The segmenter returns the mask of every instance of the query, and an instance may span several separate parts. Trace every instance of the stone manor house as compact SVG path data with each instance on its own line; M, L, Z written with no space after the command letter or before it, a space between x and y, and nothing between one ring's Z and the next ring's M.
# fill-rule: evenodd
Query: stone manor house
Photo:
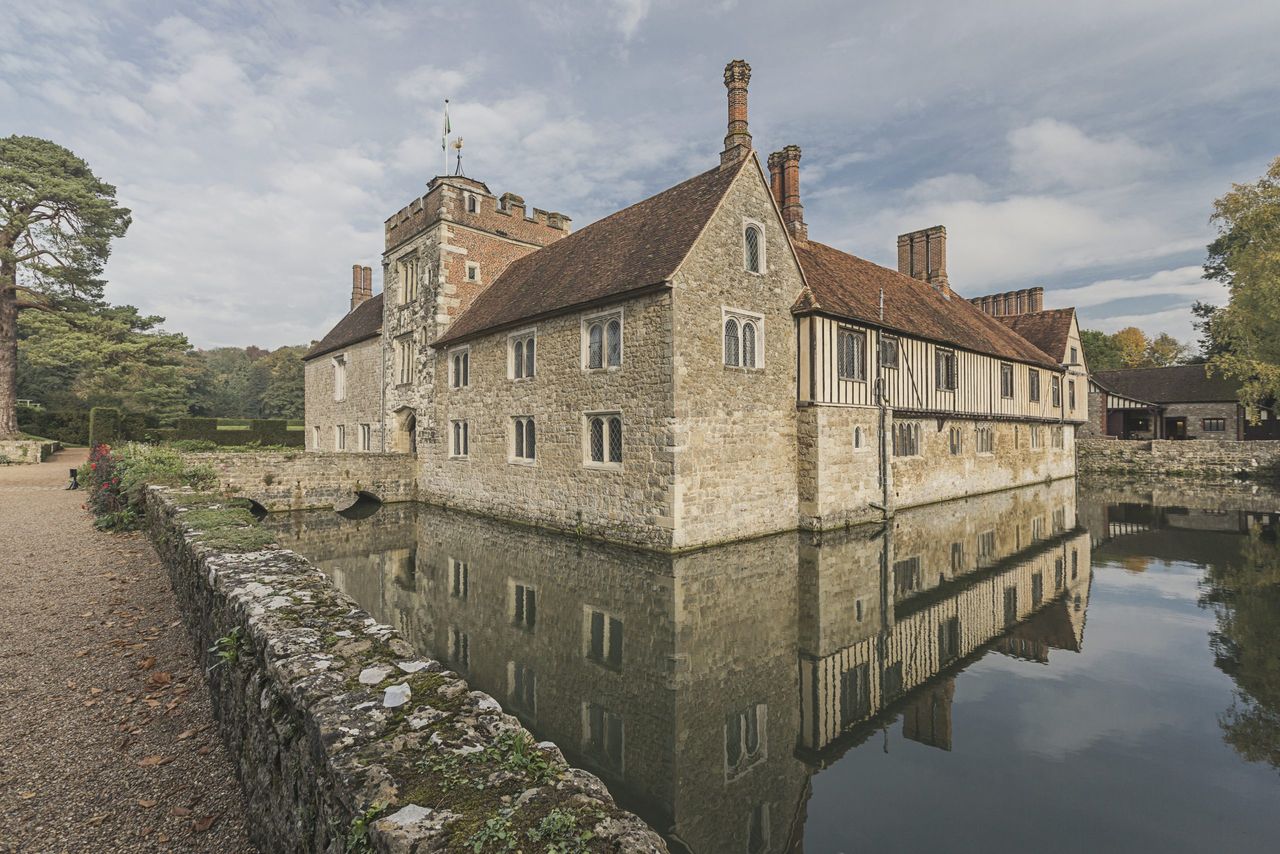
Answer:
M346 453L399 452L411 455L418 497L426 502L663 550L679 550L802 527L821 529L883 518L897 509L1074 475L1074 433L1087 416L1087 382L1074 310L1043 311L1040 288L965 300L946 276L946 230L939 226L899 236L897 271L810 239L800 198L800 148L792 144L767 157L767 175L754 153L747 121L748 64L737 59L727 65L728 131L716 166L571 234L568 216L527 206L519 195L494 195L482 181L456 175L433 178L424 194L385 222L384 292L373 296L371 269L354 267L350 311L305 357L307 450Z

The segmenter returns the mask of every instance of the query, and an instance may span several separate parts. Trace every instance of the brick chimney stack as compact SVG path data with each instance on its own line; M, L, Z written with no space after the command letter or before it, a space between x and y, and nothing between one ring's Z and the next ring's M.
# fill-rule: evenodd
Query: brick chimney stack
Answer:
M721 156L722 168L737 164L749 154L752 149L751 136L748 130L748 110L747 93L751 70L749 64L743 60L733 60L726 65L724 73L724 82L728 92L728 131L725 138L725 146Z
M779 151L768 155L768 166L770 178L770 190L779 209L781 211L785 203L784 193L783 152Z
M898 236L898 270L902 273L927 282L945 293L950 291L946 268L946 228L939 225Z
M783 182L784 203L782 208L783 218L789 232L794 239L807 242L807 227L803 219L803 207L800 201L799 174L799 164L802 150L796 145L788 145L782 150Z
M358 263L352 266L352 290L349 310L353 310L372 297L372 267L362 267Z

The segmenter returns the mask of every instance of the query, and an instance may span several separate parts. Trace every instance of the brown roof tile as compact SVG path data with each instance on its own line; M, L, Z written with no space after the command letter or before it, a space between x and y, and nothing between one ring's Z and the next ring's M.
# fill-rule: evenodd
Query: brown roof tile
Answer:
M1238 401L1239 397L1238 382L1219 376L1209 376L1204 365L1182 365L1176 366L1094 372L1093 377L1104 388L1122 395L1154 403L1205 402Z
M1055 368L1060 367L1057 360L953 292L949 299L929 284L817 242L796 243L796 250L809 287L793 308L796 313L823 312L988 355ZM880 320L879 303L881 288L884 293L884 315Z
M352 310L303 356L303 360L309 360L373 337L381 331L383 309L383 294L379 293L361 304Z
M432 346L443 346L499 328L558 313L668 281L676 271L740 170L736 168L710 170L598 221L511 263Z
M1002 316L995 318L1046 353L1060 360L1064 360L1074 312L1074 308L1064 308L1006 316Z

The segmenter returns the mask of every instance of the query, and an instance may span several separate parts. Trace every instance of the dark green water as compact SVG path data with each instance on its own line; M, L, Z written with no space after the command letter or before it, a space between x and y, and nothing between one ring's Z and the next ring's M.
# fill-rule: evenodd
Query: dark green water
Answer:
M311 558L365 608L497 699L540 737L557 742L571 762L600 775L618 800L667 836L674 852L996 851L1275 851L1280 841L1280 498L1251 495L1173 498L1064 481L900 513L890 524L823 534L789 534L672 558L608 547L425 507L393 504L360 521L321 512L269 516L286 544Z

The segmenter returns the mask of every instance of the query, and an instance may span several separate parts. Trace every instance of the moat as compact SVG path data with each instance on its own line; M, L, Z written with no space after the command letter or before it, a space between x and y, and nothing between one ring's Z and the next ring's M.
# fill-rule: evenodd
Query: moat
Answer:
M627 550L414 504L387 505L358 520L326 511L270 515L283 543L312 559L364 608L495 697L539 737L559 744L570 762L598 774L619 801L664 834L674 852L851 852L857 850L1272 850L1280 777L1280 497L1163 495L1065 481L905 511L888 523L819 534L797 532L674 557Z

